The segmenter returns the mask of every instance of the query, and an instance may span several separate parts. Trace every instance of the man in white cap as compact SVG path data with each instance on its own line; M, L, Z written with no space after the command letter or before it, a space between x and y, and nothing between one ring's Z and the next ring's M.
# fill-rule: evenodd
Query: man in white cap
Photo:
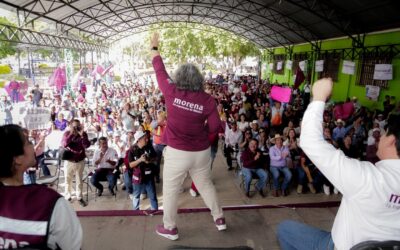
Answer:
M156 167L154 163L156 158L156 154L152 145L148 143L149 139L148 135L144 132L139 130L135 133L134 138L134 144L129 152L129 167L133 169L132 173L133 195L133 210L140 210L140 196L143 190L146 190L149 200L150 198L151 210L158 210L158 204L155 185L154 176L154 172Z

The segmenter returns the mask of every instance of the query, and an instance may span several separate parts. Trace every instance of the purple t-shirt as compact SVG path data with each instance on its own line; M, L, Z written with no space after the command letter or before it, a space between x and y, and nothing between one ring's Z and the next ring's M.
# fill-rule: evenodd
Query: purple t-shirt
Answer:
M153 57L153 66L157 77L158 85L164 96L168 113L167 125L162 138L164 144L179 150L190 151L201 151L207 149L210 145L208 138L209 134L217 133L221 125L221 121L216 108L216 103L213 97L203 91L192 91L180 90L176 88L175 84L171 81L160 56Z

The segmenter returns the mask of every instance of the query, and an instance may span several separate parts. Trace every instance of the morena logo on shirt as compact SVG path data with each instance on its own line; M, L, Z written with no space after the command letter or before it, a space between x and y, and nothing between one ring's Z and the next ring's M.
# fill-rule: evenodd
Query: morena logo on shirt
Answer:
M391 194L389 202L396 204L400 204L400 195L392 194Z
M28 242L24 241L17 242L16 240L12 239L4 238L0 237L0 249L10 249L19 247L22 248L28 246L29 244Z
M194 112L199 113L203 113L203 105L193 103L188 101L182 100L178 98L175 98L173 104L175 106L179 108Z
M386 207L389 208L394 209L398 209L396 210L400 209L400 195L392 194L391 195L389 199L389 202L386 203Z

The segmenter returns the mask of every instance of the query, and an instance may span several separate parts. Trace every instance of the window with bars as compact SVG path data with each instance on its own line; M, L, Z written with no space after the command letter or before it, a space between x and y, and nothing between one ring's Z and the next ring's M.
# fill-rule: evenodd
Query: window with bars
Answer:
M299 62L301 61L308 60L309 56L308 53L296 53L298 54L294 54L293 57L292 71L295 72L296 72L298 65L299 67ZM308 62L307 65L308 67Z
M388 80L375 80L373 79L375 67L375 64L391 64L392 62L393 55L389 53L373 52L368 52L363 54L361 58L360 57L361 64L357 71L357 79L356 84L362 86L368 85L377 86L383 88L388 88Z
M332 80L337 82L338 80L339 65L340 63L341 57L340 53L334 52L330 53L326 52L319 56L319 60L324 60L324 64L323 71L319 73L319 78L328 77L332 78Z
M285 63L286 55L284 54L276 54L278 55L274 55L274 65L273 70L274 74L283 75L284 73ZM281 67L278 71L278 63L281 63Z

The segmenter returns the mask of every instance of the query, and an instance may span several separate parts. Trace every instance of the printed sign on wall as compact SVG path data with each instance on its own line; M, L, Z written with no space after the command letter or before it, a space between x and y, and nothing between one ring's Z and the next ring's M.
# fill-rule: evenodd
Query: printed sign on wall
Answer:
M277 71L282 70L283 63L284 62L281 61L277 62L277 70L279 70Z
M379 97L380 91L380 87L378 86L366 85L366 94L367 98L369 98L371 100L377 101Z
M343 74L354 75L355 73L355 62L351 61L344 60L343 62L342 71Z
M392 64L376 64L375 67L373 79L376 80L392 80L393 78L393 69Z
M299 64L300 69L304 72L305 71L306 63L308 61L300 61Z
M324 68L324 60L317 60L315 63L315 71L318 72L323 72Z
M289 60L287 60L286 64L286 68L289 70L291 70L292 69L293 61Z

